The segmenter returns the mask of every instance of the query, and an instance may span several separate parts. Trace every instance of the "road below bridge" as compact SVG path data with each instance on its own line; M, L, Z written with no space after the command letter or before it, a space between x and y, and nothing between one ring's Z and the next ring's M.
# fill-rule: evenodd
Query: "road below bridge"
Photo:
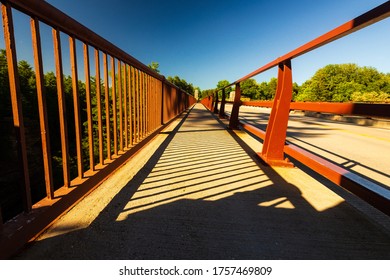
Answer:
M304 116L300 114L292 112L288 123L287 140L292 143L312 152L348 170L358 174L386 188L390 188L390 130L383 128L364 126ZM271 109L269 108L264 108L241 106L240 111L240 119L244 120L265 131ZM226 103L226 110L229 114L232 106Z

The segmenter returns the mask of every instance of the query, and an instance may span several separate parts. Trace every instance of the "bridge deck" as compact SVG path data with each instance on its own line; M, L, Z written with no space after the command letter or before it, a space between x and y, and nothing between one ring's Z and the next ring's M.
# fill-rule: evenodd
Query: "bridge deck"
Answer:
M23 259L390 259L390 243L389 218L377 212L345 192L324 181L317 180L299 168L288 169L272 168L263 164L255 155L255 151L260 149L260 144L244 132L232 133L225 129L224 123L214 118L200 103L187 113L181 116L101 186L64 216L16 258Z

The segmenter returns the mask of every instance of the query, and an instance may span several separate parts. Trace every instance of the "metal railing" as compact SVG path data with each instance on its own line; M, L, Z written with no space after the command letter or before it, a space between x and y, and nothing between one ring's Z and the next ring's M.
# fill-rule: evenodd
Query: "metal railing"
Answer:
M290 109L341 114L352 114L367 116L390 117L390 104L362 104L346 103L342 104L309 102L291 102L293 93L292 60L297 57L386 18L390 16L390 0L381 5L342 25L326 33L296 49L268 63L225 87L217 89L214 96L208 96L200 102L216 114L219 110L219 117L225 117L225 89L235 85L235 96L232 109L229 118L229 129L238 129L238 125L264 140L262 151L259 155L265 162L272 166L294 167L289 159L285 158L285 154L290 156L327 178L334 183L350 191L390 216L390 192L378 185L290 143L286 142L287 128ZM278 67L277 88L273 102L261 101L241 102L241 96L240 83L274 67ZM266 131L260 129L239 119L239 109L241 105L272 107ZM218 91L222 91L222 100L219 108Z
M75 203L92 190L161 130L163 126L196 102L195 98L169 82L162 76L76 21L44 1L38 0L21 1L15 0L1 0L1 5L8 72L13 125L20 172L23 175L19 178L22 201L22 214L10 219L1 219L1 212L5 213L6 209L0 207L0 258L6 257L43 230ZM20 85L13 17L14 9L30 17L35 71L37 104L38 108L44 179L44 196L37 202L33 200L30 180L34 175L34 171L29 165L25 123L22 106L23 93ZM43 50L39 26L43 23L51 28L54 51L58 123L59 137L54 135L49 129L49 122L53 117L48 111L42 57ZM67 107L64 85L62 41L63 37L69 37L69 42L72 88L72 108ZM54 183L52 145L54 136L60 139L60 161L59 165L62 170L62 184L56 188ZM79 68L77 60L81 56L83 60L85 95L80 96ZM70 144L75 147L74 163L70 159ZM78 53L77 45L82 45L82 54ZM94 67L95 75L90 74Z

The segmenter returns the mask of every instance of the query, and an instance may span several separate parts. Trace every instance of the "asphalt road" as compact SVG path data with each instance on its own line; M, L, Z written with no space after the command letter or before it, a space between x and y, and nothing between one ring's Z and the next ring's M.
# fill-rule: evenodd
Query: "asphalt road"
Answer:
M291 113L288 125L287 138L288 141L308 150L333 162L372 181L390 189L390 130L383 128L364 126L327 120ZM242 106L240 109L240 117L266 131L267 122L269 117L270 109ZM231 105L226 108L229 113Z

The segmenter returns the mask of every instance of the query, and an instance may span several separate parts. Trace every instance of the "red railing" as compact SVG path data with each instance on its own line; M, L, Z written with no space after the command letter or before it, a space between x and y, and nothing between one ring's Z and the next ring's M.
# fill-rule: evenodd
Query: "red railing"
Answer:
M390 0L360 16L332 30L327 33L259 68L225 87L216 90L215 99L212 95L201 102L214 112L219 111L220 117L224 117L225 97L225 89L235 85L235 96L228 126L232 129L236 129L240 126L264 140L262 151L259 155L264 161L273 166L279 166L292 167L293 165L288 158L285 158L285 154L289 155L335 183L349 190L390 216L390 192L383 188L357 175L296 146L286 142L287 127L290 109L331 113L383 117L390 118L390 104L359 104L351 103L337 104L333 103L291 102L293 90L292 70L291 63L293 59L322 46L390 16ZM274 101L261 101L241 102L241 96L240 83L252 77L277 66L278 68L278 83ZM268 107L272 108L267 127L266 132L239 119L239 109L241 105ZM218 108L218 92L222 90L222 102Z
M3 191L2 204L0 210L0 258L6 257L47 227L65 211L95 188L107 177L161 130L163 126L196 102L194 97L184 92L157 73L131 56L44 1L38 0L21 1L15 0L1 0L1 4L9 82L10 100L12 111L10 118L13 122L14 131L10 137L15 139L19 165L20 178L18 178L22 202L9 203ZM22 101L25 97L20 84L13 18L14 9L31 18L32 47L34 56L37 104L39 115L42 166L44 179L42 186L31 185L31 178L38 176L30 166L29 155L31 148L27 142L25 122L27 117L23 114ZM49 115L44 77L40 28L43 23L52 29L55 67L57 104L55 111L59 121L53 128L58 129L59 135L53 135L49 128L54 115ZM69 42L72 88L71 108L67 107L69 98L65 96L64 81L63 53L61 49L64 45L61 40L68 36ZM55 167L61 169L62 183L56 187L53 164L52 145L54 138L59 139L60 163ZM79 69L77 58L83 58L85 96L80 95ZM13 204L23 204L19 211L23 213L14 217L5 214ZM75 147L74 163L70 159L70 146ZM45 193L39 198L32 192ZM78 51L77 45L82 47L82 52ZM95 75L90 74L94 67ZM7 186L14 189L19 186Z
M390 118L390 104L380 104L358 103L347 103L325 102L291 102L290 106L290 110L298 110L314 112L323 113L327 113L341 115L360 116L373 117L386 118ZM243 106L264 107L272 108L273 102L271 101L246 101L241 103Z

